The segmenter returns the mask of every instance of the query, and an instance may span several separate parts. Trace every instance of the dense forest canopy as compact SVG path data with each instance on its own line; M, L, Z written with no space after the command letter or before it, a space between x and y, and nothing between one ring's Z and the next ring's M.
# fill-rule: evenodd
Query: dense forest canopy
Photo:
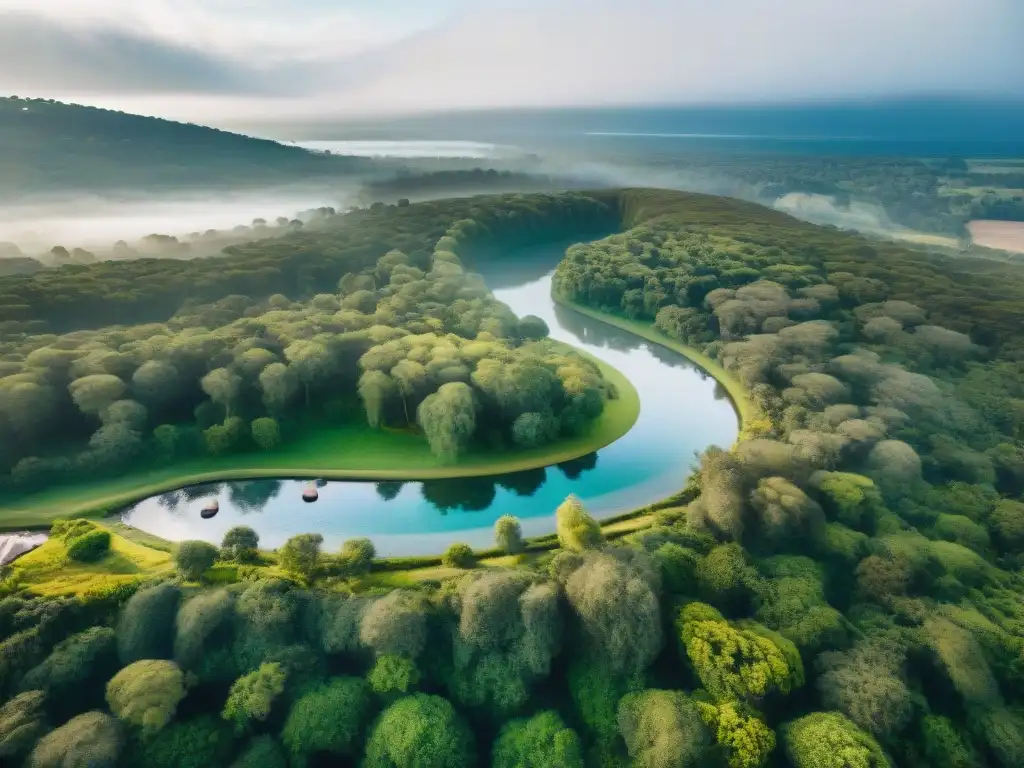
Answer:
M479 275L467 271L457 252L504 235L508 216L522 211L536 218L537 232L520 232L518 237L550 237L566 226L597 227L608 207L590 197L568 195L558 198L521 198L498 210L493 222L457 218L437 237L437 206L422 206L407 236L397 227L407 206L344 217L335 225L255 242L220 260L129 262L126 271L155 266L163 279L133 286L107 264L54 270L35 280L83 288L108 305L116 296L112 276L150 322L48 335L14 334L3 346L0 414L0 487L23 492L198 455L274 449L301 425L356 418L374 427L417 428L440 459L453 461L476 445L534 447L582 432L602 411L605 400L616 395L593 362L546 341L548 327L536 317L519 318L492 297ZM305 270L312 295L287 282L273 266L286 258ZM225 284L200 288L213 303L177 293L168 277L176 272L186 290L202 285L206 275ZM404 252L372 239L388 220L393 243L434 245ZM178 309L165 315L151 314L164 301L154 302L150 287ZM348 249L347 226L355 229L366 223L364 239ZM325 248L336 245L317 262L300 254ZM78 315L86 307L74 301L67 308ZM463 212L459 205L443 209L449 216Z
M296 409L329 377L357 387L368 419L412 420L404 400L424 369L436 388L418 409L423 426L444 422L442 449L464 431L466 388L504 417L534 391L518 381L560 384L563 405L600 387L583 360L556 360L538 321L508 316L467 269L508 253L508 244L601 236L570 248L555 274L559 298L656 326L666 336L715 356L745 386L757 409L737 446L707 450L679 506L660 505L651 525L612 542L575 497L555 510L558 549L527 548L516 519L499 519L495 542L517 566L476 568L473 550L453 544L434 578L375 587L372 541L354 540L330 554L316 532L294 537L276 553L261 552L254 530L234 528L220 547L185 541L174 553L177 578L96 590L72 597L36 597L12 576L0 583L0 757L15 766L364 766L368 768L759 768L1015 768L1024 762L1024 393L1021 385L1024 279L1008 264L938 258L807 224L753 204L662 190L622 191L500 197L386 207L334 218L338 227L252 243L212 263L232 266L219 283L205 262L172 262L159 319L143 301L127 302L139 324L103 329L77 309L78 301L114 277L105 265L60 268L75 274L5 337L0 385L10 392L59 393L81 424L127 433L153 413L169 367L186 366L229 433L229 422L257 399L250 370L276 371L266 392L290 392ZM49 547L76 562L102 563L112 545L106 528L83 520L56 522ZM249 281L248 265L278 265L279 298L271 282ZM326 255L331 238L366 227L368 239ZM287 251L298 247L317 268L301 281ZM3 292L25 291L32 278L3 280ZM38 334L29 323L60 323L61 333ZM25 407L2 412L8 429L18 424ZM347 363L323 368L338 343Z

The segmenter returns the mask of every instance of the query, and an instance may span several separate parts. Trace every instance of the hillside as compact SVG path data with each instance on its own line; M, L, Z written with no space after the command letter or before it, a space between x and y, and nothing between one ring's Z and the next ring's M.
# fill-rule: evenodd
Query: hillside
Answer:
M218 186L291 182L350 173L368 164L360 159L314 155L299 148L201 126L46 100L31 100L14 97L0 99L0 196L16 196L44 192L149 188L160 186Z

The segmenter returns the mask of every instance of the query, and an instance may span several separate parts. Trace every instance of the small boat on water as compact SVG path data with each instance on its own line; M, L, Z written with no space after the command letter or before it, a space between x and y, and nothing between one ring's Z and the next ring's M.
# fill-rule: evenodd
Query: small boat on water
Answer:
M302 500L308 503L315 502L319 496L317 487L315 483L310 483L304 490L302 494Z
M201 511L201 517L204 519L209 519L216 515L219 511L219 501L216 498L207 504Z

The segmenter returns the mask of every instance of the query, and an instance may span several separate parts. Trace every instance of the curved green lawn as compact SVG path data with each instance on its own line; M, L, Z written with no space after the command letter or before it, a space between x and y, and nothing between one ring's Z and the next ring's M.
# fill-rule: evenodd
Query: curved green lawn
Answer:
M441 464L431 453L423 437L407 432L375 430L364 423L325 427L296 438L274 451L219 457L205 457L102 481L64 486L28 495L0 497L0 531L46 527L56 517L101 515L156 494L199 483L272 477L315 478L346 480L396 480L409 481L495 475L538 468L575 459L608 445L629 432L640 414L639 396L626 376L608 364L588 355L600 368L606 380L615 386L619 398L607 401L603 413L589 425L584 434L535 449L506 451L477 451L453 464ZM572 351L584 354L567 344Z

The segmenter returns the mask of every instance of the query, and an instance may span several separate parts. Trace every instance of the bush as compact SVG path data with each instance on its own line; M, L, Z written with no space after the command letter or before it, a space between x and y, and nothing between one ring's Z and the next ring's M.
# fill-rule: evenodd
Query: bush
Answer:
M522 552L525 547L522 535L521 525L518 519L511 515L503 515L496 522L494 528L496 545L507 554L516 554Z
M190 581L198 581L202 576L214 563L219 553L216 547L204 541L185 541L179 545L175 554L175 564L182 577Z
M258 552L259 536L253 529L247 526L235 526L228 530L222 541L221 548L221 554L224 559L233 560L240 562L250 562L256 559Z
M95 562L103 558L110 551L111 537L109 531L94 529L70 539L67 543L68 556L73 560L80 562Z
M454 543L447 548L442 558L442 565L451 568L472 568L475 564L475 557L472 548L463 543Z

